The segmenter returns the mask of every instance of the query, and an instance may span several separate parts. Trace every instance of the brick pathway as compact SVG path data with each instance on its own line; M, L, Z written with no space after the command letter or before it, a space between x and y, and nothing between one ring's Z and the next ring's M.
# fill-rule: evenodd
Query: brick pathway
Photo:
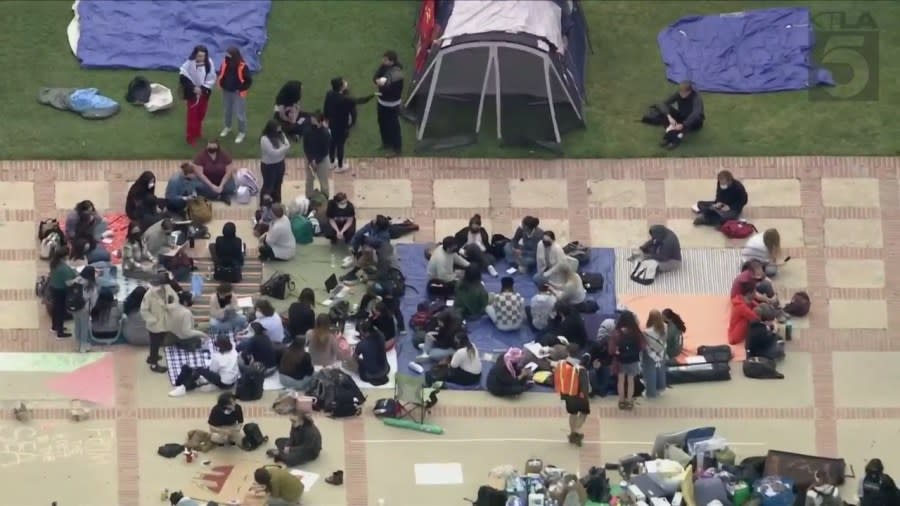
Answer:
M791 288L806 288L813 302L808 328L798 329L791 349L811 354L814 404L789 408L664 408L647 406L629 414L607 406L596 409L587 428L589 439L600 439L601 420L611 418L669 418L814 420L816 449L822 455L838 454L840 420L891 420L894 425L900 416L900 405L896 401L853 403L838 395L838 375L864 374L867 360L880 354L900 352L900 340L890 337L900 326L900 268L895 260L900 245L900 193L897 158L809 158L585 160L541 161L532 160L382 159L355 160L351 172L335 177L335 189L349 193L364 217L379 212L412 218L422 227L415 241L429 241L456 229L476 211L484 217L491 232L509 233L524 214L535 214L564 237L599 246L628 246L628 232L646 230L647 224L666 223L678 230L691 215L686 205L699 189L712 191L715 172L726 168L749 185L751 202L747 217L760 226L779 225L789 250L799 274ZM175 170L178 162L6 162L0 164L0 277L0 351L71 351L72 344L51 339L46 315L39 311L27 278L46 269L29 240L40 218L62 215L77 199L90 198L99 208L122 209L129 182L144 170L153 170L161 181ZM138 420L203 417L206 407L164 408L137 407L137 375L133 367L135 350L116 351L117 407L96 412L98 418L116 421L120 506L137 506L139 489ZM363 421L343 422L347 471L356 477L346 485L347 504L359 505L374 502L366 490L367 456ZM562 415L559 407L530 406L526 400L515 406L484 407L460 405L440 405L436 417L556 418ZM251 207L215 208L215 220L250 219ZM682 239L684 246L704 247L722 242L719 236L694 234ZM598 445L582 450L582 466L602 463ZM286 175L287 185L302 187L302 173L296 159ZM65 410L38 410L37 419L62 419ZM247 417L266 415L265 406L251 406ZM237 161L238 166L256 167L255 161Z

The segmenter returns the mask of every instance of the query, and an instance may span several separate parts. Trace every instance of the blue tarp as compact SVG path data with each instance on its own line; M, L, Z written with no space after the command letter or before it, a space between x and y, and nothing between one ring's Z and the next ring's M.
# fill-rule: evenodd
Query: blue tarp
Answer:
M814 86L835 84L829 71L816 67L811 60L815 41L814 30L809 9L804 8L775 8L716 15L684 17L660 32L658 41L668 80L675 82L690 80L701 91L729 93L757 93L806 89Z
M122 68L146 70L177 70L189 55L194 46L201 44L207 46L216 65L220 64L226 49L232 46L238 47L252 73L260 71L260 56L267 41L267 20L272 0L234 1L209 0L174 1L148 0L82 0L78 5L80 35L76 52L83 68Z
M603 319L614 316L616 308L615 283L615 250L592 248L589 264L583 269L588 272L597 272L604 276L604 289L597 293L588 294L589 298L593 299L598 303L599 311L591 315L585 315L585 324L589 337L594 336ZM425 245L419 244L397 244L395 247L400 265L409 286L401 305L402 312L407 320L416 310L418 303L425 299L426 272L427 262L424 257ZM534 332L527 326L516 332L499 331L486 316L478 320L467 322L467 331L471 341L478 349L480 353L501 353L511 347L519 347L535 339ZM420 352L412 345L412 333L401 335L397 344L398 366L399 372L409 373L408 365ZM515 289L528 301L536 292L536 287L530 276L515 273ZM489 293L500 292L500 279L484 275L484 283ZM482 387L493 362L483 362ZM497 270L502 273L509 267L504 261L497 263ZM465 388L454 385L447 385L453 388Z

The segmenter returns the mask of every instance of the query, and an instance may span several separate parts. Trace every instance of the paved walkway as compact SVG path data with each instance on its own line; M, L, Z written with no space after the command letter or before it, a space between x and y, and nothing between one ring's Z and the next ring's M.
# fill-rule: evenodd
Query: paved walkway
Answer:
M708 386L673 389L666 400L624 414L608 402L595 405L587 439L594 441L573 457L579 467L610 461L623 454L622 441L651 440L656 429L679 419L714 421L729 436L752 425L766 428L751 431L768 444L794 444L797 450L846 457L860 472L864 458L880 456L897 470L900 460L892 454L877 455L877 449L895 447L898 442L900 341L890 334L900 328L900 269L894 258L900 246L900 158L810 158L591 160L556 161L423 159L355 160L351 172L337 176L332 187L349 194L364 218L379 213L414 219L421 227L414 240L431 241L457 230L477 211L490 232L510 233L522 215L534 214L563 241L579 240L595 246L627 247L643 237L649 224L663 223L680 233L683 247L709 248L734 246L713 231L693 229L689 205L712 194L717 170L730 169L748 188L751 203L746 216L761 229L776 226L793 258L779 282L784 293L806 288L813 302L808 328L798 329L790 350L788 378L780 383L749 383L736 376L731 392ZM143 170L153 170L161 181L177 169L177 161L123 162L34 162L0 162L0 352L72 351L73 343L55 341L32 293L35 276L47 268L37 257L33 240L39 219L61 215L77 201L88 198L100 209L122 209L129 184ZM165 397L159 379L144 371L138 350L124 349L115 351L117 408L95 411L92 429L105 433L107 458L89 461L86 453L39 449L42 431L51 433L66 422L62 404L38 410L36 426L23 436L6 408L0 416L0 469L25 473L36 460L22 460L21 454L50 455L66 467L95 464L98 472L118 472L118 480L103 479L118 494L109 498L122 506L158 504L160 485L145 473L160 441L155 434L176 420L205 417L208 399L193 396L176 404ZM344 443L344 456L333 463L352 475L343 490L332 489L315 504L374 504L377 498L389 497L388 504L415 504L398 498L419 497L382 488L391 457L373 441L384 429L368 417L338 423L323 421ZM498 438L509 437L507 428L522 419L548 419L542 427L562 424L562 409L548 396L533 395L515 403L496 403L480 393L449 395L434 417L475 439L473 421L494 420ZM43 388L12 388L13 377L0 380L1 400L44 399ZM248 206L216 207L212 230L228 219L247 223L253 210ZM292 161L283 193L297 195L304 186L298 160ZM249 407L248 417L273 417L263 402ZM433 504L458 504L455 492ZM467 481L465 489L472 495L479 483ZM80 503L59 496L62 505ZM764 420L777 420L778 426L757 423ZM636 426L649 433L632 436ZM523 438L542 431L536 425ZM255 168L251 160L236 164Z

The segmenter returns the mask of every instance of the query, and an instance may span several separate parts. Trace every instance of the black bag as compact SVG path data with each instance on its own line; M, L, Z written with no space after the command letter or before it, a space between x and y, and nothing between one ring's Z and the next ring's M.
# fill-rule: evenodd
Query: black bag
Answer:
M505 236L501 234L492 235L489 249L489 253L497 260L501 259L505 257L505 248L506 244L510 242L510 239Z
M405 276L400 269L390 267L378 276L378 282L382 288L384 296L398 300L405 296L407 285Z
M295 285L289 274L276 272L260 286L260 293L263 295L275 298L283 301L287 296L287 295L295 290Z
M438 298L445 299L452 298L455 292L455 284L449 283L439 280L428 280L426 287L426 292L431 299Z
M384 398L376 401L373 412L376 417L392 418L396 417L399 412L399 406L396 400L392 398Z
M593 314L599 312L599 306L596 300L590 299L585 299L584 301L575 305L575 307L580 313L587 314Z
M668 121L667 114L657 105L651 105L642 117L641 122L650 125L661 126L668 125Z
M327 407L327 411L332 418L342 418L355 416L361 414L358 401L350 390L338 387L336 390L333 403Z
M351 308L349 302L345 300L340 300L334 303L333 303L328 312L329 318L333 323L338 325L340 329L343 329L343 325L350 317L350 312Z
M181 454L185 451L185 446L175 443L168 443L158 447L157 453L161 456L167 458L172 458L176 457Z
M481 486L478 491L476 500L472 502L473 506L507 506L508 496L505 491L496 489L489 486Z
M882 474L878 480L867 478L863 479L862 494L860 501L860 506L900 506L900 494L895 483L891 477L886 474Z
M808 315L811 303L810 298L807 292L801 291L795 293L792 297L790 302L785 305L784 312L791 316L800 317L804 317Z
M242 279L242 271L241 267L232 265L223 265L217 264L214 266L213 279L217 281L233 283L240 283Z
M593 293L602 292L604 285L604 279L602 274L594 272L584 272L580 274L585 290L589 293Z
M720 381L728 381L731 379L730 366L727 362L720 362L718 363L709 363L671 366L667 368L666 377L667 384L674 385L692 383Z
M263 386L265 377L263 372L255 368L251 368L243 372L235 384L235 395L239 400L246 401L253 401L261 399L263 395Z
M331 368L321 370L314 375L313 380L306 393L307 395L315 398L314 410L330 413L336 408L340 411L346 409L347 399L354 400L353 415L358 411L358 406L363 404L366 399L351 376L339 369Z
M394 240L415 232L419 231L420 227L409 219L405 219L402 223L390 223L389 230L390 239Z
M777 371L775 361L764 357L748 357L743 364L743 373L745 377L753 379L784 379L784 375Z
M240 445L243 450L248 451L252 451L260 447L268 441L268 437L263 435L257 423L246 423L243 428L244 437L243 437Z
M125 97L127 102L133 105L141 105L145 104L149 101L151 94L151 88L149 80L142 76L136 76L129 84Z
M588 499L597 503L607 503L610 499L610 487L606 472L604 468L591 467L588 474L581 478L581 482L585 489Z
M83 309L86 305L86 301L84 295L83 285L79 283L75 283L67 287L65 302L67 312L73 313Z
M563 250L566 255L575 259L578 263L579 267L582 267L586 265L590 262L590 251L588 246L582 244L578 241L573 241L564 246Z
M731 347L729 345L705 346L698 347L697 354L701 356L709 363L725 363L730 362L733 358Z

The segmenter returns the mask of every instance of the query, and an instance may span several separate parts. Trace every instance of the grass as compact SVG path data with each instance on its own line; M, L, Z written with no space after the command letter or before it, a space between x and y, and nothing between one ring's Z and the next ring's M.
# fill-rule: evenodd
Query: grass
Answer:
M673 153L663 152L657 146L659 131L636 122L646 106L670 92L672 85L666 82L655 38L661 28L685 15L726 12L786 4L769 2L584 1L594 49L588 68L587 130L569 134L564 141L565 156L592 158L679 156L866 155L894 155L900 153L900 118L895 109L900 100L900 32L890 28L900 25L900 9L895 2L806 2L815 12L846 11L850 19L868 11L880 28L880 95L877 101L811 101L806 91L757 95L705 95L708 123L700 136ZM140 74L174 88L178 80L175 72L81 70L68 47L64 31L71 18L71 1L0 1L0 30L7 42L0 46L4 77L0 95L4 123L0 137L0 159L184 159L193 153L183 140L184 109L182 104L157 117L128 105L113 119L93 122L37 104L36 95L40 86L93 87L120 101L131 78ZM304 106L310 110L320 105L332 76L343 75L360 94L368 91L371 74L384 48L397 48L403 62L411 62L416 1L344 1L275 2L269 22L269 41L263 55L263 71L256 78L249 97L250 141L230 148L237 157L257 157L255 137L270 113L275 93L284 81L298 78L305 83ZM361 107L361 122L348 145L349 156L374 156L379 144L373 104ZM489 134L479 145L441 155L445 156L490 157L545 156L499 146ZM205 126L207 136L219 133L222 103L214 95ZM414 133L411 125L403 126L408 153Z

